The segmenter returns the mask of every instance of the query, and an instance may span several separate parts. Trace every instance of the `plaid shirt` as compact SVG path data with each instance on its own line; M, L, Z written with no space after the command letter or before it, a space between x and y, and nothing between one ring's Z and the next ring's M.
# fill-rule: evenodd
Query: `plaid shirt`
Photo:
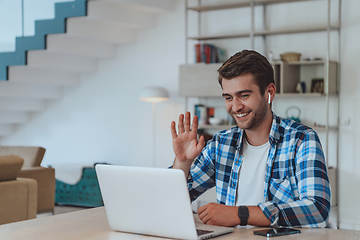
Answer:
M264 201L258 204L265 216L271 221L271 225L280 226L324 227L329 214L330 204L330 191L325 160L320 141L315 131L310 128L291 120L286 120L273 115L273 120L269 138L270 146L266 166L266 173L264 177ZM195 160L191 168L188 181L190 196L192 201L212 186L216 186L217 203L234 206L236 202L236 195L240 170L243 158L241 152L242 148L243 130L237 127L221 131L213 137Z

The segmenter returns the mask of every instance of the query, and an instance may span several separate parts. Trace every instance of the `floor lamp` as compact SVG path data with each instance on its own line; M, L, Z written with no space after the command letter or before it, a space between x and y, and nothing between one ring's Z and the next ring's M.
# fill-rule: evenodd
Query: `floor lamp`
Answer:
M165 88L156 86L152 86L150 87L146 87L141 91L140 98L141 101L150 102L152 103L152 122L153 148L153 167L156 167L156 111L155 107L156 103L157 103L168 100L169 96L168 92Z

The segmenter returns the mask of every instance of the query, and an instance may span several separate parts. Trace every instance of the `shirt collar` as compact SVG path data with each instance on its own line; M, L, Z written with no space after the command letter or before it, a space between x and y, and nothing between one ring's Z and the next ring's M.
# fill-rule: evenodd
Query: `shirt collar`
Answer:
M269 141L271 145L274 145L281 141L282 136L284 132L284 128L280 125L281 121L281 119L273 113L272 112L273 117L272 124L269 136ZM236 127L236 131L235 132L240 135L238 135L237 145L237 149L240 150L242 147L243 140L244 134L244 130L239 128L240 127Z
M273 113L273 119L271 128L269 136L269 140L272 145L277 143L280 142L282 137L284 133L284 128L280 125L281 121L281 119Z

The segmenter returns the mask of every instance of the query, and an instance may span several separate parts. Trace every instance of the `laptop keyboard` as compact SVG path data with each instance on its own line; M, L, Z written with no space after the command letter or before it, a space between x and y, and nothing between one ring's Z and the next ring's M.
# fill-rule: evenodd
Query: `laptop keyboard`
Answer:
M214 231L210 231L197 229L196 229L198 237L199 236L213 232Z

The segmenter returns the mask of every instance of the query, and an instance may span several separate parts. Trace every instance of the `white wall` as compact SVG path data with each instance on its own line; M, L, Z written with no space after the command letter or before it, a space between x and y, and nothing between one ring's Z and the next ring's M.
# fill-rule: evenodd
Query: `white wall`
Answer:
M359 182L360 184L360 155L359 151L360 137L360 128L359 124L360 118L359 108L360 98L360 70L358 65L358 61L360 54L360 15L358 10L360 9L360 1L354 0L350 1L343 1L343 7L342 40L341 44L342 48L342 67L341 71L340 118L342 123L349 122L349 124L341 128L340 135L340 174L339 178L340 184L339 198L340 204L340 222L342 227L347 228L352 228L360 230L360 207L357 200L360 199Z
M138 42L119 47L117 58L99 63L99 70L95 75L83 76L83 83L77 88L67 91L63 99L50 106L48 111L35 116L32 121L20 129L13 135L2 141L2 144L31 145L41 145L47 148L44 165L79 164L88 165L94 162L110 162L125 165L133 165L150 166L152 150L152 117L150 104L139 101L138 96L142 87L150 85L160 85L167 88L171 94L170 101L158 105L156 114L157 122L157 167L166 167L172 162L173 156L169 129L170 121L176 118L178 113L182 111L184 101L177 96L177 66L184 62L184 42L183 3L179 0L177 10L159 17L158 26L140 33ZM359 140L360 127L356 124L360 117L356 104L360 99L358 58L360 51L358 43L360 39L360 16L357 11L360 7L360 2L356 0L343 1L342 53L341 58L342 64L340 102L341 106L340 123L340 218L342 227L360 229L360 207L357 203L360 193L356 188L359 181L360 157L357 151ZM269 39L269 44L276 54L290 50L301 51L306 56L324 56L326 34L303 34L286 37L277 36ZM320 15L324 6L325 1L316 1L314 7L309 7L308 3L300 3L289 6L278 5L270 8L269 12L274 16L271 20L271 27L280 27L285 22L290 22L295 16L302 19L298 24L312 23L310 18L324 22ZM244 12L229 14L219 12L212 17L212 13L204 17L216 26L204 26L209 33L213 31L228 32L242 22L246 22L250 14ZM251 47L248 40L228 40L213 42L220 46L227 47L229 55L241 49ZM321 120L321 112L304 107L306 114ZM338 59L336 48L336 35L332 36L332 58ZM255 46L262 51L261 38ZM294 99L292 104L298 104L302 99ZM307 15L304 19L304 11ZM285 110L279 107L279 111Z
M109 162L128 165L151 165L152 157L152 119L151 104L139 101L139 93L142 88L149 85L160 85L170 90L171 100L157 105L157 129L159 166L165 167L169 165L173 158L169 128L170 122L181 109L183 100L177 98L176 92L177 86L177 66L184 61L184 52L182 48L184 44L182 10L163 15L159 20L159 25L140 34L136 43L124 45L118 48L118 53L116 58L99 63L98 72L92 76L83 76L83 85L68 91L63 99L50 106L48 111L33 117L32 121L13 135L5 140L2 144L44 145L48 150L44 161L44 165L80 163L86 165L96 162ZM165 32L171 33L164 37Z

